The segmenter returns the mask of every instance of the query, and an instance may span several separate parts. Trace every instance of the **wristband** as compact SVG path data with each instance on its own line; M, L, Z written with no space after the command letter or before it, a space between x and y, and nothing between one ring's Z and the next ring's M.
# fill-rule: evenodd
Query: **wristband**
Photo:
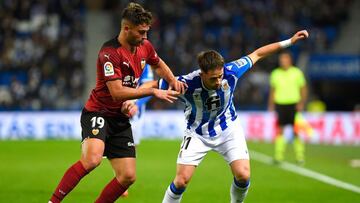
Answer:
M292 39L289 39L285 40L279 42L281 48L286 48L292 45L291 40Z

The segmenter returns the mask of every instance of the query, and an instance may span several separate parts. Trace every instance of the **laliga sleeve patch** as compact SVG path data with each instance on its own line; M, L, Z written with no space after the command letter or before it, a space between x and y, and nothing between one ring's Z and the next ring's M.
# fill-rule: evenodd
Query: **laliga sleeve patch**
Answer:
M114 75L114 71L113 64L110 62L106 62L104 65L104 75L106 76L110 76Z
M247 60L243 58L236 60L235 63L239 68L247 64Z

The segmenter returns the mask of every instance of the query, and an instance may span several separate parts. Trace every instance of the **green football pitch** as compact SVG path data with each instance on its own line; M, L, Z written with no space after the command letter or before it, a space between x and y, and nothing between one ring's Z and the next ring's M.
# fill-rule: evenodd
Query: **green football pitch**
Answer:
M360 193L339 187L344 184L350 184L358 190L360 186L360 168L351 166L351 160L360 160L360 146L338 146L308 145L306 154L307 158L305 168L341 181L341 185L325 183L311 177L306 177L295 172L286 170L282 167L264 162L255 157L251 159L251 186L246 201L248 203L313 203L317 202L324 203L351 203L360 202ZM65 170L79 158L80 152L80 146L79 141L67 141L51 140L49 141L0 141L0 202L8 203L12 202L37 203L47 201ZM143 140L137 151L137 180L130 190L128 198L121 198L116 202L143 203L160 203L165 190L175 175L176 158L180 142L179 140ZM221 156L215 153L209 153L196 171L183 197L183 203L217 203L230 202L229 189L232 179L229 168ZM113 178L113 173L107 160L103 160L102 164L82 180L76 188L67 196L63 202L73 202L80 203L93 202L106 183ZM270 144L248 142L251 156L257 152L271 156L274 147ZM293 163L294 157L289 145L287 156L287 162Z

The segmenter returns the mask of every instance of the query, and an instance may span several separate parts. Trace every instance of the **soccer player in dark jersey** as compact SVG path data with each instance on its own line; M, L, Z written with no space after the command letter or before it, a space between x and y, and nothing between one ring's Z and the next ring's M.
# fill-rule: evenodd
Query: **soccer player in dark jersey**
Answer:
M177 80L169 68L157 55L152 45L147 39L147 34L150 28L152 17L151 13L145 10L141 5L135 3L131 3L123 10L122 17L120 34L113 39L105 43L99 52L97 62L97 73L96 86L92 91L90 97L86 103L81 115L82 139L82 147L81 158L66 171L60 182L54 192L49 202L55 203L61 202L66 195L78 184L81 179L100 164L103 156L107 156L115 172L115 176L105 187L95 202L100 203L115 202L118 198L135 180L135 150L133 138L128 116L122 113L121 110L125 101L148 96L153 96L171 102L176 99L180 92L184 92L185 84ZM146 64L151 65L154 70L158 75L166 80L174 90L162 90L150 88L135 89L138 80Z

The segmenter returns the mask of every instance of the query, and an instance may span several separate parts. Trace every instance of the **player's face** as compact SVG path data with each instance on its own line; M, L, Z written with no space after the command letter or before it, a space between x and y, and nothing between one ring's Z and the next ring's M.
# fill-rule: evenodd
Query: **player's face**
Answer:
M286 53L284 53L280 55L279 58L279 62L280 66L286 69L290 67L291 65L292 67L292 59L290 55Z
M209 70L208 72L205 73L203 72L202 71L200 75L203 82L203 83L207 89L216 90L222 87L221 86L221 85L224 73L223 68L224 67L219 67L213 70Z
M144 23L144 24L139 25L135 26L129 26L128 31L128 35L127 40L130 45L134 46L138 46L143 43L144 40L147 39L147 34L150 28L150 26Z

